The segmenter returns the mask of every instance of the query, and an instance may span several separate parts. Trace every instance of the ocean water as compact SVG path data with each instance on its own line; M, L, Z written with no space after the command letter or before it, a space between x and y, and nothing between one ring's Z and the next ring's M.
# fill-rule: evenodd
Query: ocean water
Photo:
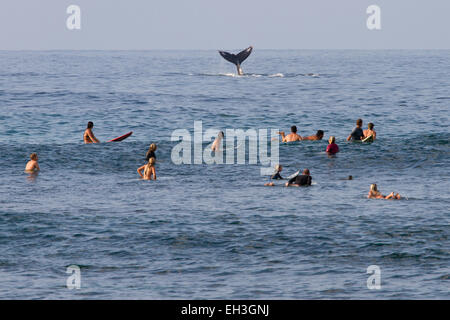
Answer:
M433 299L449 299L450 278L449 229L450 151L449 145L450 99L450 51L281 51L256 49L243 65L244 77L235 76L235 67L213 51L0 51L0 299ZM194 121L202 121L203 129L277 129L287 131L295 123L301 135L312 135L319 129L325 130L325 140L280 145L279 152L284 176L309 167L314 185L308 188L263 187L268 178L260 175L260 164L175 165L171 159L173 130L183 129L193 132ZM345 141L358 118L374 123L378 138L373 144L349 143ZM140 181L136 169L145 163L145 154L150 143L157 143L157 181ZM82 134L88 121L95 122L94 133L103 142L133 130L133 136L119 143L83 145ZM382 193L400 192L403 201L369 200L366 196L371 183L377 183ZM376 264L381 269L381 290L368 290L366 268ZM81 289L69 290L66 286L68 265L79 265L81 272ZM38 152L41 171L36 178L22 172L31 152ZM329 135L335 135L342 152L331 158L324 153ZM342 180L352 174L354 181Z

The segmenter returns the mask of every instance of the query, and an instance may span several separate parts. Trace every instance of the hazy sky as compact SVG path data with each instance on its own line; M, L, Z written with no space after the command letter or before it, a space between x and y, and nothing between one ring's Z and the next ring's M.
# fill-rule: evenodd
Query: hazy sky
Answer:
M260 49L439 49L450 49L450 0L239 0L77 0L0 0L0 50L21 49L225 49L245 48L250 44ZM373 3L381 7L381 30L369 31L366 26L366 8ZM65 10L71 3L81 7L81 30L69 31L66 26L68 15Z

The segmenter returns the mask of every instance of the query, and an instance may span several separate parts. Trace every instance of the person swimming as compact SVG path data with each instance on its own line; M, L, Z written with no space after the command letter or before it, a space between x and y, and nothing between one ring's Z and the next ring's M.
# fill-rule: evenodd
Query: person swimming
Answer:
M217 138L214 141L211 147L212 151L219 151L221 146L221 142L224 137L224 132L222 131L221 130L218 134Z
M351 133L347 138L347 141L351 141L349 140L355 141L359 141L364 139L364 134L362 129L363 121L362 119L358 119L356 122L356 126Z
M137 169L138 174L140 175L142 179L147 180L152 180L152 176L153 176L153 180L156 180L155 163L156 159L153 157L151 158L150 158L147 164L142 166ZM142 173L143 170L143 175Z
M335 142L335 138L334 136L330 136L329 141L328 139L329 144L326 149L326 153L330 154L328 155L333 155L339 152L339 148L337 144Z
M318 130L315 135L304 137L303 136L302 140L310 140L315 141L322 140L322 139L324 135L324 131L320 130Z
M288 181L285 185L286 187L293 186L299 187L302 186L310 186L312 183L312 176L311 178L309 169L304 169L302 175L298 175Z
M156 157L155 152L157 149L157 147L155 143L152 143L149 147L149 148L146 154L146 160L149 161L151 157L152 158L155 158L156 161Z
M387 196L383 196L380 191L379 192L376 184L371 184L369 193L368 194L368 198L371 199L395 199L400 200L401 198L401 196L397 193L392 192Z
M368 129L367 129L363 131L364 137L363 141L364 140L369 140L374 141L376 138L376 132L374 129L373 131L374 125L373 123L368 123ZM370 138L371 136L371 140Z
M97 143L101 143L100 142L95 136L93 133L92 129L94 125L93 122L89 121L87 125L87 127L84 133L83 138L85 144Z
M282 165L278 164L275 167L275 173L269 178L273 180L279 180L284 178L280 175L280 173L283 169ZM273 182L269 182L265 184L263 185L265 186L274 186L274 184Z
M302 139L302 137L301 136L297 134L297 128L295 125L291 127L291 133L287 135L286 136L284 131L281 131L277 134L281 135L282 139L282 142L288 142L301 141Z
M30 173L34 173L41 170L40 169L38 162L38 156L36 153L32 153L30 156L30 160L28 161L26 165L25 172Z

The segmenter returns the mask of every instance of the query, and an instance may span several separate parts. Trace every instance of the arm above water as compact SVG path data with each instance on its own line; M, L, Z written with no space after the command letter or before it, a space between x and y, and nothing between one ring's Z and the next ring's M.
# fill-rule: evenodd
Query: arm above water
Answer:
M145 178L144 177L142 173L143 170L145 169L146 165L144 165L140 167L137 169L137 171L141 178Z
M286 139L285 132L283 131L278 132L279 135L281 135L282 141L283 142L287 142Z

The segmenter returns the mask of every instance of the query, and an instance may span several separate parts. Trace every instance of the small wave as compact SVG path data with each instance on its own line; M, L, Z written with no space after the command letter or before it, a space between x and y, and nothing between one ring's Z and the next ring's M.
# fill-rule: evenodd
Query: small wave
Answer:
M284 74L280 73L276 73L276 74L269 75L269 77L284 77Z
M256 78L267 77L272 78L276 77L283 78L286 76L282 73L266 74L246 73L248 74L239 75L235 73L190 73L187 75L192 76L211 76L222 77L243 78Z

